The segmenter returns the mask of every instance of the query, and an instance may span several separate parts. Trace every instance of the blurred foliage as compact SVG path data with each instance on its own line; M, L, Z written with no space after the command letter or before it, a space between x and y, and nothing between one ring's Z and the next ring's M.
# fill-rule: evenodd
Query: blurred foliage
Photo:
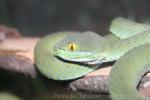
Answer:
M6 92L1 92L0 95L0 100L22 100L22 99L10 93Z

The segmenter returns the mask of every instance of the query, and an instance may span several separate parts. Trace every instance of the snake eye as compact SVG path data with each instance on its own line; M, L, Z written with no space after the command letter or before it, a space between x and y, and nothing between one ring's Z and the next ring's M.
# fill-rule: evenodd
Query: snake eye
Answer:
M77 45L75 43L72 43L68 44L68 47L69 51L76 51L77 49Z

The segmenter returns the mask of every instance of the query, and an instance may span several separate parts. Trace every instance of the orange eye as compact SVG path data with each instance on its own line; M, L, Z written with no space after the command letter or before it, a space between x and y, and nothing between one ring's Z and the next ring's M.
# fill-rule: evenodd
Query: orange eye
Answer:
M75 43L72 43L68 44L68 49L71 51L76 51L77 49L77 45Z

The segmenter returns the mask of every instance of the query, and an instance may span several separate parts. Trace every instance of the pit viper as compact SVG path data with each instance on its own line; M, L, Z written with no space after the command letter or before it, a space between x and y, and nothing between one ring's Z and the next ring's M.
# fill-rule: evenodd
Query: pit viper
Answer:
M149 71L150 57L150 25L134 22L127 19L120 17L116 17L111 23L109 30L111 34L106 36L101 36L96 33L88 31L86 32L60 32L48 35L42 38L37 44L34 51L35 55L35 62L39 70L50 79L59 80L66 80L73 79L81 77L86 74L97 69L101 64L107 62L116 61L111 70L108 81L108 88L110 93L113 100L149 100L150 98L142 96L138 92L137 87L142 77L145 73Z

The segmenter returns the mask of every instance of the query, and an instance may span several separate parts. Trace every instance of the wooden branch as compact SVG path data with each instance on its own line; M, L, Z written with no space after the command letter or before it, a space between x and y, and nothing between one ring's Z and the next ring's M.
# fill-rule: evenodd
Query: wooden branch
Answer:
M36 70L35 70L33 54L34 49L36 42L40 39L36 38L22 38L16 39L12 38L8 38L6 39L1 42L0 43L0 67L6 70L14 71L16 72L23 73L23 74L31 76L31 77L35 77L36 75Z
M99 69L95 71L88 74L82 78L71 82L68 86L68 88L69 88L74 91L81 91L96 93L108 93L107 80L109 73L111 69L111 67L107 66L107 67Z
M33 53L35 45L39 39L37 38L30 38L22 37L18 30L14 28L3 26L5 25L0 25L0 68L7 70L13 71L25 74L26 75L30 75L28 76L34 77L36 76L36 72L34 64L34 58Z
M81 79L76 80L72 82L69 84L69 88L74 91L82 91L92 93L108 93L107 84L107 76L88 76L90 77L85 77Z
M21 35L17 29L10 27L5 26L1 24L0 27L0 41L1 41L7 38L20 38L21 36Z
M108 83L107 85L108 81L107 83L108 78L111 68L112 67L108 67L106 68L102 68L91 73L82 78L71 82L68 86L68 88L69 88L74 91L82 91L92 93L108 93ZM149 75L150 77L149 73L148 75L145 76L147 77L142 78L141 83L139 86L139 91L142 95L146 96L150 96L150 79Z

